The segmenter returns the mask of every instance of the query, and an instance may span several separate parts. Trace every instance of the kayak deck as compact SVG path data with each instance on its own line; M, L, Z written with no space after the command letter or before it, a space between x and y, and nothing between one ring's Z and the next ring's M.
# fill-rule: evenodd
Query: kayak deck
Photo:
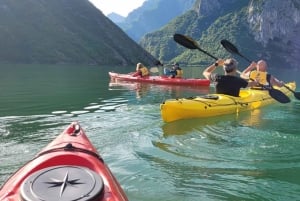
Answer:
M67 129L40 152L30 161L13 174L0 189L0 200L29 200L44 200L51 197L52 200L111 200L126 201L128 200L120 185L105 163L98 153L96 149L91 143L84 132L81 128L78 123L74 122Z

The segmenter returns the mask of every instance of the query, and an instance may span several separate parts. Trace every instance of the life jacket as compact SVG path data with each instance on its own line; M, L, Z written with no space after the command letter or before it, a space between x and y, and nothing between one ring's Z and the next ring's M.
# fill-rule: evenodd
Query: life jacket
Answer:
M254 80L258 81L261 85L268 86L272 85L270 83L270 81L271 75L266 72L264 72L253 70L255 71L251 71L249 77L250 80ZM253 88L263 88L260 86L256 87Z
M176 76L174 77L179 78L181 78L183 75L183 70L179 69L181 70L177 69L176 72Z
M149 74L149 72L147 68L145 67L140 68L142 69L138 69L141 71L142 75L142 77L150 75Z
M267 72L263 72L254 70L255 71L251 71L249 76L250 80L255 80L259 82L259 83L263 85L267 85L268 84L267 77Z

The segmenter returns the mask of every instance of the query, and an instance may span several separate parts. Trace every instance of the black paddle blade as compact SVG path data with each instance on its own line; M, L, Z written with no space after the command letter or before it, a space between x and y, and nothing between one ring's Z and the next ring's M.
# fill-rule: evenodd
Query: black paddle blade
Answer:
M163 66L163 64L158 60L157 59L154 63L155 66Z
M199 47L197 43L191 38L188 36L187 36L180 34L174 34L173 38L175 42L176 41L179 44L189 49L199 49Z
M229 52L233 54L239 54L239 51L232 43L225 39L221 40L221 43L224 48Z
M300 92L294 92L294 97L299 100L300 100Z
M233 54L236 54L240 56L246 60L247 61L251 63L251 60L246 57L239 52L239 51L232 43L225 39L224 39L220 41L222 42L221 43L224 48L229 52Z
M200 48L197 42L191 38L191 37L180 34L174 34L174 36L173 37L176 42L181 45L189 49L197 49L202 52L214 59L217 60L218 58L212 55L204 50Z
M289 103L291 101L290 98L281 91L273 88L268 89L269 91L269 95L276 100L281 103Z

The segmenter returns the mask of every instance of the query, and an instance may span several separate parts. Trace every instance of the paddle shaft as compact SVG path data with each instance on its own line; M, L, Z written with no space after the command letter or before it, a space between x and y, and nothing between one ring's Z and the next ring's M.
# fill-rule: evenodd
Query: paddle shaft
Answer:
M300 100L300 92L297 92L293 90L288 86L286 84L282 85L291 92L293 93L295 98L299 100Z
M216 60L218 60L218 58L212 55L206 51L202 49L199 47L197 49L207 55Z

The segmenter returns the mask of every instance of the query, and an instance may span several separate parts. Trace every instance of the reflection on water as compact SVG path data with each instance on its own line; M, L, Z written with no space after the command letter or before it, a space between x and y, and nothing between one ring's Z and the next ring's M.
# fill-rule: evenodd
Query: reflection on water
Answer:
M205 118L193 119L185 119L163 124L162 129L165 137L172 135L181 135L195 131L197 130L195 129L205 126L213 125L217 125L222 124L220 125L229 124L235 126L240 126L259 127L262 121L261 113L261 109L254 109L256 110L242 112L240 113L214 117Z
M111 80L109 84L109 90L132 90L136 92L136 99L140 99L148 95L149 95L148 91L158 91L163 94L166 98L176 98L185 97L189 96L189 94L193 95L198 94L196 95L206 94L210 92L210 88L206 86L190 86L166 85L158 85L146 83L126 82L125 81Z
M244 126L255 127L259 127L261 122L262 122L261 111L261 109L255 109L249 112L251 114L247 114L243 115L244 117L244 118L240 120L240 124Z
M288 188L290 192L295 192L295 189L300 189L299 177L293 178L296 172L300 171L299 166L294 163L296 158L299 163L300 157L293 154L298 149L296 144L300 142L299 134L293 133L294 128L288 129L283 124L289 124L295 126L291 121L296 122L300 117L292 117L290 113L285 111L278 112L277 110L286 106L281 105L273 107L241 113L238 115L227 115L223 117L200 119L184 120L163 124L162 127L163 137L153 141L153 145L163 152L156 156L144 156L153 161L155 167L159 167L168 174L176 178L177 184L181 184L180 189L188 188L190 193L189 197L195 196L195 192L202 192L205 194L202 199L215 200L272 200L281 195L288 199L297 199L298 193L297 196L288 194L281 188ZM277 191L275 197L272 193L273 190ZM179 172L184 169L184 174ZM277 121L282 120L288 119L288 121Z

